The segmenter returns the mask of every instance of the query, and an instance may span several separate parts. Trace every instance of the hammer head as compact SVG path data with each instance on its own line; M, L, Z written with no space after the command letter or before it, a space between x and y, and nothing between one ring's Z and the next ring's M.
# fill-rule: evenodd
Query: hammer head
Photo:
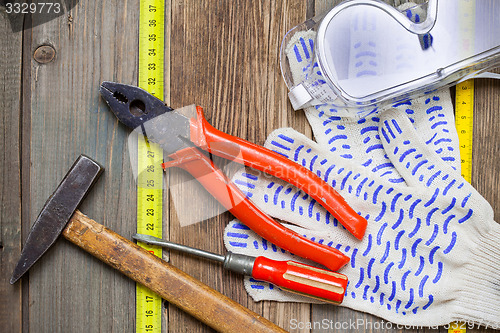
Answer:
M20 260L19 260L9 283L13 284L53 245L63 230L73 214L85 197L104 169L96 162L84 155L80 155L54 192L45 204L38 216L31 229L22 251Z

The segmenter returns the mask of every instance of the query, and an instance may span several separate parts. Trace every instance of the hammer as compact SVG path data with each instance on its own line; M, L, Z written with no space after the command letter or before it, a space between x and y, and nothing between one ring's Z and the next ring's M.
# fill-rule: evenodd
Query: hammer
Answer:
M55 191L45 204L32 227L22 251L20 259L9 283L14 284L55 242L61 233L65 238L137 282L147 287L169 302L175 305L216 330L222 332L287 332L276 325L185 273L81 213L77 208L103 171L102 167L87 156L81 155L75 162Z

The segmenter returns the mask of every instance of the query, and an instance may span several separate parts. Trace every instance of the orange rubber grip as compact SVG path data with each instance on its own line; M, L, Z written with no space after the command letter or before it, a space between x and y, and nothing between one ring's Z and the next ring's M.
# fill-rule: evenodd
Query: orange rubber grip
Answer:
M195 145L215 155L237 162L279 178L293 185L308 194L327 210L352 234L359 239L363 238L368 221L353 210L336 190L308 169L271 150L217 130L206 121L201 107L197 106L197 119L192 118L190 138Z
M336 249L325 245L314 242L283 226L261 210L238 189L213 162L195 147L190 147L178 151L168 156L173 160L163 164L163 168L178 167L187 171L199 181L211 195L215 198L238 219L266 240L298 256L312 260L325 266L332 270L336 271L349 262L349 258Z
M342 303L345 293L348 280L344 274L333 272L293 261L276 261L262 256L256 258L251 275L256 279L270 282L286 290L306 296L338 304Z

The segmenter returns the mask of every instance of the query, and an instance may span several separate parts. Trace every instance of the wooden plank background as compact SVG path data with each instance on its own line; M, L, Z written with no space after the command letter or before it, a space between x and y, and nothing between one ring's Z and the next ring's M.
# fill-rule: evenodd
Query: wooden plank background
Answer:
M133 332L135 328L135 284L84 252L62 239L51 249L19 284L11 286L8 281L32 222L47 199L78 155L84 153L102 163L107 170L80 209L85 213L127 238L135 232L135 187L128 159L126 142L128 130L118 123L98 94L99 83L106 80L137 84L139 1L121 0L92 1L80 0L74 8L52 21L37 26L37 17L25 17L26 30L12 34L5 13L0 17L0 96L0 148L4 155L0 160L0 278L0 332ZM167 102L174 107L195 103L204 106L210 121L217 129L262 145L268 133L279 127L290 126L310 136L311 132L302 113L292 111L287 98L287 90L280 75L278 54L282 38L289 29L339 2L324 0L267 0L263 1L227 0L166 0L165 94ZM223 271L219 265L173 253L169 259L176 266L288 330L307 333L309 329L291 330L290 319L307 322L329 319L339 321L362 319L376 323L382 319L336 306L263 302L255 303L246 294L240 276ZM494 207L497 221L500 216L498 141L500 137L500 124L497 120L500 103L500 83L493 80L479 80L476 85L473 184ZM227 212L204 222L182 228L165 192L164 238L223 254L222 230L231 217ZM210 328L165 303L163 332L212 332ZM34 52L40 45L51 45L56 51L55 60L42 65L33 59ZM397 329L386 329L379 332L393 332ZM402 1L389 1L397 6Z

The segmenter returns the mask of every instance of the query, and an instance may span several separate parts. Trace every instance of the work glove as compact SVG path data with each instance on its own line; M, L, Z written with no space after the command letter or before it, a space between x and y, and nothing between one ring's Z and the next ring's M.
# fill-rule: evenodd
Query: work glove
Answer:
M500 323L500 284L498 263L500 259L500 226L493 221L493 211L485 199L419 137L407 116L393 109L381 114L378 133L388 158L404 182L394 183L383 176L340 156L336 151L330 151L292 129L279 129L270 134L265 146L307 167L333 186L357 212L369 221L365 236L360 242L349 234L317 203L292 186L278 179L250 170L238 174L234 180L262 210L275 217L289 222L285 226L312 240L339 249L352 260L338 272L348 275L349 281L343 305L353 309L373 314L395 323L427 326L442 325L458 320L499 327ZM236 220L227 225L225 233L225 245L229 251L256 256L263 255L277 260L300 259L274 246ZM245 288L254 300L311 301L280 290L268 283L264 283L250 279L245 279Z
M284 221L289 228L313 240L336 248L352 258L350 263L340 271L350 279L343 305L379 316L396 323L429 326L445 324L455 320L473 321L480 324L499 325L500 303L496 263L500 258L499 240L500 230L494 221L491 207L459 174L458 140L454 128L453 114L448 91L441 91L416 100L398 104L391 110L381 114L377 110L364 119L342 118L340 110L324 105L312 107L305 110L317 143L290 129L274 131L265 143L267 147L314 171L344 196L349 204L369 221L366 234L361 243L346 232L337 221L316 202L303 193L280 180L250 170L238 173L233 180L263 211ZM226 229L224 239L228 250L255 256L264 255L278 260L299 259L259 237L238 221L232 221ZM296 69L293 80L300 80L304 72L300 64L311 53L315 33L307 32L292 39L287 53L290 66ZM312 301L280 290L272 285L246 278L245 288L255 300Z

